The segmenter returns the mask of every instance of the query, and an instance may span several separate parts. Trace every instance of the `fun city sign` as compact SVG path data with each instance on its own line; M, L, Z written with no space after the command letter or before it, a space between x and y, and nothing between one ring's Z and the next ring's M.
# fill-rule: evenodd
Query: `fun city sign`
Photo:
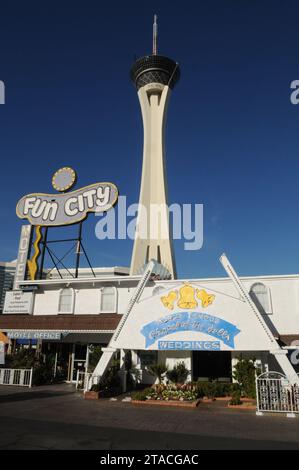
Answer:
M158 350L178 350L237 351L267 350L269 346L263 330L257 323L246 303L236 294L222 293L219 285L215 291L203 285L199 286L190 282L186 282L170 289L165 286L165 293L161 297L161 292L140 300L134 306L122 329L120 334L113 346L123 349ZM248 336L248 330L253 333Z
M41 231L43 227L53 227L66 226L81 223L92 212L96 213L105 212L112 208L118 198L118 189L113 183L107 182L95 183L79 189L67 192L73 187L77 180L77 176L74 170L69 167L62 167L52 176L52 185L55 190L59 192L54 194L34 193L23 196L17 203L16 212L21 219L27 219L31 224L22 226L21 233L14 285L14 290L18 290L20 284L26 277L27 269L31 280L35 280L38 270L38 259L41 253L40 246L42 239L42 235ZM31 259L27 259L30 253L31 244L33 249ZM35 239L32 244L33 234L35 230Z
M85 219L90 212L102 212L110 210L116 202L118 197L118 191L116 186L112 183L107 182L103 183L95 183L71 192L66 193L73 185L76 180L76 176L75 171L68 167L64 167L57 171L52 178L52 186L63 194L55 194L33 193L22 197L17 203L16 212L21 219L27 219L31 225L40 226L61 226L75 224Z

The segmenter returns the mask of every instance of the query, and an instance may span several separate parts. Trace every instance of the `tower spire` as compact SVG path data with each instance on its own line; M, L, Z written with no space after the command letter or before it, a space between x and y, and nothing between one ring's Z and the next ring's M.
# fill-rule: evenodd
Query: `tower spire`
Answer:
M157 45L158 27L157 20L157 16L155 13L154 17L153 30L153 55L157 55Z

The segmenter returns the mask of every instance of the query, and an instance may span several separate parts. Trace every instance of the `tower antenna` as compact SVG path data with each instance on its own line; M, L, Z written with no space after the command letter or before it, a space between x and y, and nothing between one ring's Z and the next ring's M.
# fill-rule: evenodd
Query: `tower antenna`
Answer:
M158 27L157 20L157 16L155 13L154 17L153 30L153 55L157 55L157 45Z

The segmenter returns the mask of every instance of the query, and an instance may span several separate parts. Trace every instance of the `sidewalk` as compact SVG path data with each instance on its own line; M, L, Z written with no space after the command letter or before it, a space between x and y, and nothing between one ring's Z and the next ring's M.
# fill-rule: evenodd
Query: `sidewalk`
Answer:
M225 407L205 404L195 409L184 409L134 406L129 402L102 400L92 401L84 400L82 394L76 391L72 385L62 384L25 389L1 386L0 391L1 424L0 431L0 449L147 449L286 449L299 449L299 418L289 419L281 415L256 417L255 412L232 410Z

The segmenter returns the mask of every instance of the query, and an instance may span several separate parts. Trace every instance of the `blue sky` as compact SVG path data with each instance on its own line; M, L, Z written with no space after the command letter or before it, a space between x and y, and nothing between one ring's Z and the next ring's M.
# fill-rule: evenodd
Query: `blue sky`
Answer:
M159 53L167 55L181 64L181 79L173 93L169 107L167 131L167 170L170 202L204 204L204 244L202 250L185 252L181 241L174 242L179 277L222 276L224 272L217 259L224 250L241 275L299 273L299 230L298 213L299 191L299 107L290 103L290 82L299 78L298 29L299 4L295 1L243 0L137 2L62 1L34 2L29 0L2 3L0 14L0 79L6 84L6 104L0 106L1 206L0 260L10 260L16 257L21 222L15 215L15 204L22 195L32 192L51 192L51 175L61 166L69 165L76 169L79 177L78 186L100 181L113 181L130 202L138 201L142 158L142 121L136 91L129 79L129 70L135 58L151 52L152 16L157 12L159 25ZM129 265L133 241L98 241L94 233L96 219L91 215L84 226L84 243L94 266Z

